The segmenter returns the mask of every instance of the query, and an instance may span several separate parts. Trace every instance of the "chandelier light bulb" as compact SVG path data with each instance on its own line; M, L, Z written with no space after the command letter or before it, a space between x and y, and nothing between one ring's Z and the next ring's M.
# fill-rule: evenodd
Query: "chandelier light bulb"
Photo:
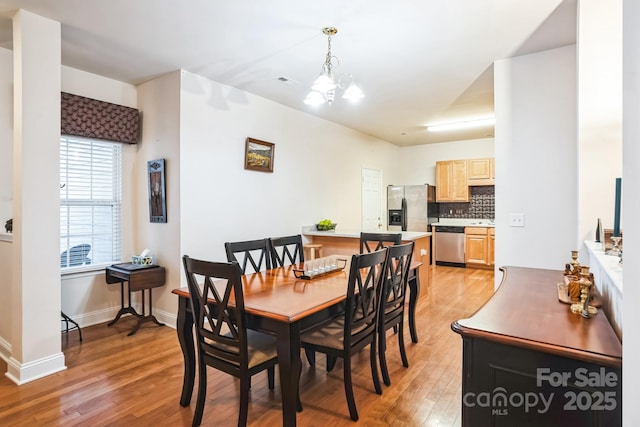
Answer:
M305 97L304 103L308 105L315 106L320 105L325 103L325 98L320 92L313 90L311 91L310 91L306 98Z
M325 27L322 31L328 38L328 47L324 62L322 66L322 71L312 84L311 91L304 100L305 104L309 105L332 104L336 95L336 89L344 90L341 98L352 102L360 100L364 97L363 91L354 83L351 75L346 73L335 77L333 72L334 68L339 68L340 62L337 57L333 56L331 52L331 37L337 34L338 30L334 27Z
M342 98L351 101L357 101L363 98L364 94L362 90L353 82L350 82L352 83L348 86L343 95Z

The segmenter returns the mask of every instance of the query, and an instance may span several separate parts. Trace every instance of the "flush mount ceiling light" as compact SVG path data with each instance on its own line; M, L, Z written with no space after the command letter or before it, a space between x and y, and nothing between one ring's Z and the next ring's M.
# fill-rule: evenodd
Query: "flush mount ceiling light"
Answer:
M487 117L483 118L463 121L456 122L442 123L437 124L427 125L427 130L433 132L456 130L478 127L491 126L495 124L495 117Z
M345 73L336 78L334 71L334 66L333 59L336 62L335 67L339 66L339 59L331 54L331 38L339 31L334 27L325 27L322 31L328 38L328 50L320 74L313 83L311 90L304 101L305 104L310 105L331 104L334 100L337 89L343 90L342 98L351 101L357 101L364 97L364 93L354 82L351 74Z

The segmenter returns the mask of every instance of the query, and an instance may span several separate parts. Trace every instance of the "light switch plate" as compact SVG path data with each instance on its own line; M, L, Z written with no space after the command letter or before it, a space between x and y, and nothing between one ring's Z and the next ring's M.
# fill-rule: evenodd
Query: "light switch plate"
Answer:
M524 214L522 213L510 213L509 216L509 226L514 227L524 227Z

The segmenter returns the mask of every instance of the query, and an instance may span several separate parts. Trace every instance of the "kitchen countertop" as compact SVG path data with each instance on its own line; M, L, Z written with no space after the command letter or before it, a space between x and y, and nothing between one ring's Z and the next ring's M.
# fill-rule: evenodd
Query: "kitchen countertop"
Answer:
M315 229L315 226L306 226L302 228L302 234L309 236L323 236L332 237L355 238L359 239L360 237L361 230L343 230L338 227L334 230L330 231L319 231ZM403 241L417 240L425 237L432 236L432 232L413 232L408 231L404 232L401 232ZM366 232L379 233L398 233L399 231L362 230Z
M442 218L438 222L430 224L433 226L464 226L491 227L495 227L495 223L491 222L490 220L484 219L457 218Z

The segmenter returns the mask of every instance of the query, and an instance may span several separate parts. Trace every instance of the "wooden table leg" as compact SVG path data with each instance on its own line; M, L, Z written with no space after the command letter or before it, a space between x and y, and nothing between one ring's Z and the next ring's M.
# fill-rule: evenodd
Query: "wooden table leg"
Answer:
M135 316L139 316L135 309L131 306L131 292L128 286L127 288L128 292L128 305L129 306L125 307L124 300L124 282L120 282L121 292L121 307L116 316L112 321L108 323L109 327L114 325L121 317L122 315L127 314L131 314Z
M184 361L184 368L183 385L180 400L180 405L184 407L190 404L194 386L196 362L195 361L195 351L193 335L193 329L194 321L190 306L189 299L180 296L176 327L178 338L182 352Z
M283 426L288 427L292 427L296 426L296 414L298 407L299 379L301 372L300 345L300 325L296 322L294 323L283 323L279 324L276 331L278 339L277 349L282 397Z
M411 338L412 342L417 343L418 339L415 322L415 315L417 300L419 295L420 289L420 284L419 273L418 269L414 269L412 275L409 280L410 293L409 298L409 326Z

